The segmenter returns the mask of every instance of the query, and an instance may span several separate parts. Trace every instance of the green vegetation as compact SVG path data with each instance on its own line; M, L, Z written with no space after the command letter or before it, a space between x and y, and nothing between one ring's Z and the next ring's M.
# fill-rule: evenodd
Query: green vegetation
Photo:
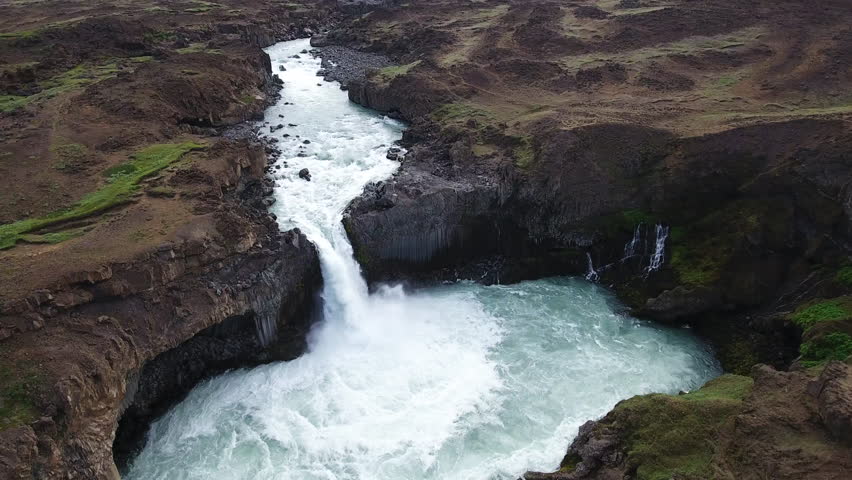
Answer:
M430 115L434 121L444 127L449 127L461 129L473 134L474 143L489 143L483 138L483 134L486 128L496 124L497 120L491 112L482 109L465 103L451 103L444 104L431 112ZM523 143L525 139L518 139Z
M567 454L563 459L560 464L559 472L568 473L576 469L576 467L582 460L581 456L574 454Z
M80 236L84 234L86 230L85 228L79 228L77 229L72 229L58 232L54 232L42 234L27 234L21 235L20 240L27 243L48 244L57 244Z
M818 323L843 320L852 318L852 297L840 297L835 299L818 301L800 306L790 317L795 323L806 331Z
M119 68L115 62L102 65L94 65L82 64L39 84L42 90L38 93L26 97L18 96L0 96L0 112L10 112L31 103L51 98L68 91L86 86L112 77L118 72Z
M38 28L27 30L23 30L11 32L0 32L0 39L31 39L37 37L47 30L58 28L81 21L87 18L86 16L78 16L51 23Z
M852 354L852 339L847 332L852 321L852 295L828 299L819 299L799 306L788 318L804 330L803 341L800 347L800 362L807 367L814 367L830 360L844 360Z
M754 365L759 363L759 359L754 349L752 342L747 338L739 337L730 342L718 346L718 357L723 367L724 371L740 375L748 375Z
M734 255L740 252L749 235L766 235L773 238L783 237L790 223L791 210L784 208L775 208L772 201L748 199L743 199L728 203L698 219L686 225L679 225L672 229L671 238L671 258L670 265L678 275L682 283L694 286L708 286L717 282Z
M36 396L43 387L43 379L32 367L23 369L16 366L2 365L0 369L0 431L10 428L30 423L36 419L37 413L34 400Z
M218 49L209 49L205 43L197 42L199 43L193 43L186 47L177 49L175 51L180 54L198 53L203 52L203 53L220 54L222 50Z
M388 67L378 70L377 77L385 84L389 83L397 77L405 75L413 68L419 65L422 61L419 60L405 65Z
M10 95L0 95L0 112L10 112L15 110L25 105L29 102L29 97Z
M844 266L836 273L835 280L842 285L852 288L852 266Z
M432 118L442 123L448 123L456 121L464 121L468 119L482 119L491 121L493 117L490 113L467 104L459 103L451 103L442 105L431 113Z
M109 177L108 183L96 191L87 195L77 203L68 209L54 212L43 217L23 220L10 224L0 225L0 249L11 248L27 233L60 223L87 217L120 204L130 201L131 195L137 191L139 181L173 163L186 153L204 147L198 143L187 142L179 144L165 144L153 145L134 154L131 161L119 168L115 167Z
M529 168L534 163L535 157L535 152L533 148L529 137L523 137L519 146L515 147L513 151L515 163L519 168Z
M727 88L732 86L739 82L740 79L734 76L727 75L729 76L723 76L717 79L715 83L715 87Z
M712 478L711 463L714 452L713 442L719 429L741 410L743 398L750 392L753 382L751 378L735 375L724 375L709 382L699 390L691 393L677 396L658 394L637 396L619 403L615 408L602 422L604 429L612 421L630 432L626 442L629 468L636 468L636 478L640 480L668 480L672 478Z
M801 362L805 367L810 367L817 366L829 360L836 360L843 361L852 355L852 337L846 333L838 332L834 332L806 341L800 346Z
M0 38L24 39L29 38L33 38L39 35L42 32L39 30L22 30L24 31L6 32L0 32Z
M160 43L165 42L174 41L176 37L176 33L172 31L157 30L143 34L143 38L146 42L151 43Z
M84 145L75 143L65 143L61 144L56 144L51 146L50 150L56 160L54 166L59 170L65 171L72 170L78 166L89 154L88 150Z

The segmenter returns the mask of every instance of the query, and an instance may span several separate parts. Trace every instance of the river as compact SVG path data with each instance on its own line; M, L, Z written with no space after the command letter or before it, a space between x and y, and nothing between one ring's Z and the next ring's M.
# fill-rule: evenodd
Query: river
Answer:
M285 82L281 100L266 112L266 122L285 127L270 134L281 141L280 169L275 170L277 203L273 207L283 230L298 227L319 247L324 278L322 319L310 334L308 352L296 360L229 372L206 381L151 426L145 447L131 465L128 480L228 479L263 480L470 480L515 479L526 470L554 470L581 423L605 414L616 402L636 394L694 389L721 372L712 352L686 329L665 328L620 314L617 300L605 289L578 278L553 278L502 286L486 286L464 282L406 292L397 286L383 286L370 295L341 224L343 210L368 182L390 177L399 164L386 158L387 149L400 138L404 125L349 103L345 92L316 76L320 61L301 51L311 48L305 39L268 47L274 70ZM311 182L298 178L301 168L310 169Z

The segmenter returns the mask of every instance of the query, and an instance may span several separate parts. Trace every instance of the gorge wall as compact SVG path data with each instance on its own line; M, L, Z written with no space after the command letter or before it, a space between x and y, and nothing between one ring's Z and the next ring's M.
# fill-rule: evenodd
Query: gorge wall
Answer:
M612 287L634 314L672 324L688 325L712 342L726 371L736 373L687 396L642 396L622 402L605 418L582 429L558 473L530 474L526 478L762 478L833 478L848 468L848 443L849 399L845 393L822 394L824 384L833 392L847 392L852 320L852 208L849 109L840 91L852 80L849 59L832 54L849 40L847 32L831 18L850 14L848 7L834 2L817 11L804 11L795 2L739 4L637 2L604 5L581 2L488 3L463 18L450 2L435 1L418 8L390 9L341 27L328 37L393 57L396 65L376 70L366 81L349 86L351 100L411 121L402 168L392 179L370 187L350 207L344 222L356 253L371 281L406 278L414 283L439 279L507 282L549 275L585 275ZM807 66L789 57L791 38L807 38L815 60ZM800 406L789 418L782 418L787 404Z
M37 4L18 5L1 23L0 56L4 61L0 110L2 170L7 185L0 220L0 478L120 478L116 465L131 457L150 421L205 377L227 369L294 357L303 351L321 278L317 251L298 230L281 233L275 217L267 212L272 187L265 175L272 146L258 142L246 122L260 117L279 89L262 48L279 40L308 35L336 18L331 4L271 5L264 2L220 3L200 9L190 5L82 5L60 1L49 13ZM124 19L113 16L119 7Z

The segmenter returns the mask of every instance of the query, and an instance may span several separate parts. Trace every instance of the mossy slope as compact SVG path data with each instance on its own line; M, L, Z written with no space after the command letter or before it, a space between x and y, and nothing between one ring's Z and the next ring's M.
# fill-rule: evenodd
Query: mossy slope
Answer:
M176 144L161 144L149 146L133 155L131 161L118 167L114 167L107 183L99 189L85 196L73 206L65 210L54 212L43 217L26 219L9 224L0 225L0 249L12 248L19 240L25 239L23 235L49 226L90 216L130 200L131 196L137 189L139 181L176 161L183 155L192 150L202 148L202 145L191 142Z
M697 391L678 396L659 394L637 396L619 403L601 423L628 432L625 441L628 471L635 471L635 478L642 480L667 480L673 478L712 478L711 465L714 454L714 442L719 429L741 410L744 397L750 392L753 382L752 378L736 375L724 375L709 382Z

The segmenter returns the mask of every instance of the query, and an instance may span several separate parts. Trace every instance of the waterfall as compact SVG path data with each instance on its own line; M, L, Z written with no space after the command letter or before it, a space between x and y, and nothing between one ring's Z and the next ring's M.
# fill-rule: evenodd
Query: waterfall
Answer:
M589 252L586 253L588 266L587 269L587 273L584 278L589 281L596 282L599 280L599 275L597 271L596 271L594 267L592 258Z
M633 236L631 240L625 245L624 252L621 262L624 262L633 257L637 254L637 249L641 241L642 237L642 232L641 232L643 224L639 223L635 228Z
M664 255L665 253L665 244L669 231L669 227L658 224L655 227L655 249L653 254L651 255L648 267L644 270L647 275L654 271L659 270L665 259Z
M284 229L298 227L318 248L324 282L322 318L311 328L307 352L296 360L231 371L203 383L150 427L146 445L124 478L131 480L183 479L298 480L513 480L528 470L553 470L558 466L566 445L586 420L603 416L618 401L640 393L690 391L721 372L710 351L686 329L651 328L616 309L617 303L604 288L578 278L551 278L508 285L487 286L467 281L406 291L398 286L379 286L370 294L341 223L344 208L371 182L388 179L399 165L386 157L388 147L400 138L403 125L351 104L335 83L316 81L320 61L304 51L311 47L305 38L267 48L274 71L286 82L281 100L266 112L264 133L276 139L282 154L272 169L277 201L272 208ZM438 228L428 232L412 232L385 254L415 260L463 237L463 232ZM275 337L274 300L271 295L256 306L257 336L265 343ZM589 252L587 280L596 281L609 264L595 267ZM298 177L301 168L310 169L310 182Z

